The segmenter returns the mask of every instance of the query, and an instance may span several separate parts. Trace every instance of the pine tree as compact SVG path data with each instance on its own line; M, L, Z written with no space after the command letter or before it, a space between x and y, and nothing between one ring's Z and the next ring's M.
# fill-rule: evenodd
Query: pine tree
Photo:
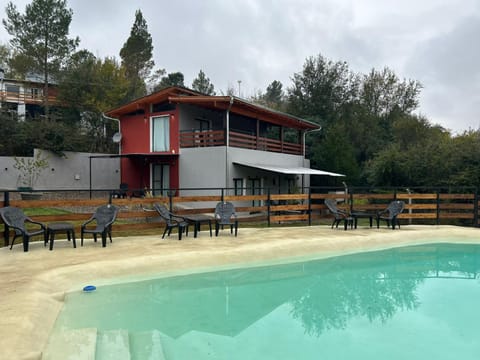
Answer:
M215 85L211 84L210 79L206 77L205 73L201 70L200 71L197 77L192 83L192 89L207 95L215 95L214 86Z
M135 14L135 21L132 27L129 37L123 46L120 52L120 56L122 60L122 65L125 69L126 76L130 83L130 87L126 101L130 100L146 95L146 80L150 73L154 65L152 58L153 49L152 38L148 30L147 24L140 10L137 10Z
M45 115L49 116L48 89L48 82L57 75L65 61L78 45L79 37L72 39L68 37L70 24L72 19L73 11L66 8L66 0L34 0L26 6L25 13L21 14L12 1L7 5L6 10L7 18L2 20L4 27L13 38L9 42L16 52L17 62L13 61L12 64L22 64L23 68L35 73L42 74L44 83L44 97Z

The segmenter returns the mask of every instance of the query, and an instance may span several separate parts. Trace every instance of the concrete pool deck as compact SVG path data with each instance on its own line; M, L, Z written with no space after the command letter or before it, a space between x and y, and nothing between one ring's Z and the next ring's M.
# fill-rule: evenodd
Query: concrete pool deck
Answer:
M331 229L328 225L304 227L240 228L236 239L226 229L217 237L210 237L207 231L202 231L195 240L192 234L179 241L176 234L162 240L161 235L132 237L114 237L113 243L108 243L106 248L101 248L101 241L97 243L87 238L83 247L74 248L67 240L56 240L53 251L43 246L43 242L31 243L29 252L24 253L21 244L15 246L11 252L8 248L0 248L1 267L0 287L1 291L0 300L1 315L0 320L0 347L3 359L40 359L51 329L62 306L65 292L77 291L90 284L99 285L120 281L136 280L158 274L186 273L216 267L234 267L265 262L281 262L293 257L313 256L319 258L365 251L378 250L407 245L447 242L480 243L480 229L449 226L402 226L401 230L360 228L355 230Z

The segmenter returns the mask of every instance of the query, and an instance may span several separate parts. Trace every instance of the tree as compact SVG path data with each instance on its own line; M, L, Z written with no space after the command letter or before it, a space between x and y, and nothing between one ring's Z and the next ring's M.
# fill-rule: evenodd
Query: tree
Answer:
M117 61L113 58L97 59L93 54L86 50L83 50L76 53L72 56L60 78L59 87L59 99L65 104L76 109L80 112L87 111L100 112L104 112L123 103L128 91L130 85L125 76L125 69L119 65Z
M122 60L122 66L125 67L125 73L130 83L130 85L126 100L128 101L146 95L146 81L154 65L152 58L153 47L152 42L152 38L148 30L147 24L140 10L137 10L135 14L135 21L132 27L129 37L123 46L120 52L120 56Z
M98 59L90 52L82 50L72 56L61 78L59 85L59 100L66 106L62 109L64 119L69 119L70 126L78 128L77 134L84 135L83 143L77 146L85 151L112 152L116 150L110 139L114 132L118 130L116 123L104 118L103 113L113 108L123 104L130 85L125 76L125 69L113 58Z
M294 74L293 79L293 86L288 89L288 112L306 119L314 121L322 125L332 124L336 119L341 118L343 106L357 98L358 90L358 77L350 71L346 62L334 62L325 58L320 54L316 58L312 57L308 58L304 64L302 72Z
M371 113L377 116L385 116L390 114L396 110L404 114L409 114L418 107L420 91L422 87L419 82L412 80L405 80L401 81L393 71L385 67L381 72L374 69L367 75L363 76L360 92L360 103L364 105Z
M48 83L52 77L56 76L67 58L75 49L78 45L79 41L78 37L73 39L68 37L73 11L66 8L66 0L34 0L26 6L24 15L20 13L11 1L6 8L7 19L3 19L3 24L8 33L14 37L9 41L19 57L23 59L22 63L27 63L30 71L42 74L44 85L44 96L45 114L49 116L48 91Z
M266 91L264 95L264 99L267 106L270 107L277 109L280 108L283 102L284 93L282 89L283 85L280 81L274 80L271 84L267 86Z
M165 88L173 86L177 86L184 87L184 75L180 72L176 72L174 73L170 73L167 75L162 77L159 83L155 86L154 91L158 91Z
M215 85L211 84L210 80L201 69L197 77L197 78L194 79L192 83L192 89L202 93L206 95L215 95L214 86Z

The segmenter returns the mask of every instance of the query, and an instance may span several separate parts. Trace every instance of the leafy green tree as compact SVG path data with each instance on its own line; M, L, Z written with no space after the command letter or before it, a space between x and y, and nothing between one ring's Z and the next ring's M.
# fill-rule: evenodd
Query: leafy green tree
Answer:
M359 82L357 76L350 71L346 62L334 62L325 58L320 54L316 57L311 57L306 60L302 72L293 75L293 86L288 89L288 112L306 119L317 122L322 125L327 125L342 117L342 107L357 98Z
M193 80L192 85L192 89L196 91L200 92L206 95L215 95L214 86L210 81L210 80L205 74L202 69L201 71L200 69L198 76Z
M105 118L102 113L123 104L130 85L125 75L125 69L113 58L98 59L88 51L82 50L72 56L61 78L59 85L59 99L65 106L62 110L62 117L66 123L78 128L77 133L83 135L83 143L78 147L85 151L113 152L117 150L111 139L114 132L118 131L117 124Z
M135 21L132 27L129 37L123 46L120 52L120 56L122 60L122 64L125 68L125 73L130 83L130 87L127 96L126 101L128 101L146 95L146 81L154 65L154 61L152 60L153 52L152 38L148 30L147 24L140 10L137 10L135 14Z
M385 67L382 71L372 70L368 75L364 75L361 83L360 92L360 103L365 106L370 113L376 116L385 116L390 114L395 110L405 114L409 114L418 107L420 91L422 87L419 82L412 80L405 80L401 81L393 71Z
M19 128L19 124L17 115L11 112L5 111L2 108L0 111L0 134L2 134L2 140L0 143L0 156L12 156L16 154L19 149L19 142L21 142L21 133Z
M97 112L105 112L117 106L123 104L130 85L125 76L125 71L114 58L97 59L93 54L85 50L82 50L73 55L68 63L59 83L59 97L64 104L76 109L80 112L86 111Z
M65 61L78 45L79 41L78 37L73 39L68 37L70 25L73 13L71 9L67 9L66 0L33 0L30 4L26 4L25 13L21 14L12 2L7 5L6 10L7 18L2 21L5 28L12 37L10 43L16 52L17 57L23 60L20 62L32 72L42 74L44 84L45 114L49 116L48 89L48 83L52 77L56 76Z

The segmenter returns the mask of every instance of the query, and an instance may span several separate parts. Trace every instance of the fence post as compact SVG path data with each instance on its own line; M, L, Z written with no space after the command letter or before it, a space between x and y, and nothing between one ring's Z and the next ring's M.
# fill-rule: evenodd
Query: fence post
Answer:
M174 191L170 190L167 192L169 199L169 210L172 214L173 212L173 196L175 193Z
M437 190L436 195L436 224L439 225L440 223L440 194L439 190Z
M4 246L9 246L9 228L5 223L4 226ZM9 193L10 192L6 191L4 193L4 207L9 206Z
M479 226L478 221L478 210L479 212L478 205L478 200L479 202L478 195L478 190L479 189L475 188L474 197L474 215L473 220L474 218L474 222L473 226L476 227L478 227Z
M267 193L267 225L269 228L271 224L270 220L271 210L271 195L270 188L268 188Z
M311 191L309 187L308 189L308 200L307 198L308 204L308 223L310 227L312 222L312 217L311 200Z

